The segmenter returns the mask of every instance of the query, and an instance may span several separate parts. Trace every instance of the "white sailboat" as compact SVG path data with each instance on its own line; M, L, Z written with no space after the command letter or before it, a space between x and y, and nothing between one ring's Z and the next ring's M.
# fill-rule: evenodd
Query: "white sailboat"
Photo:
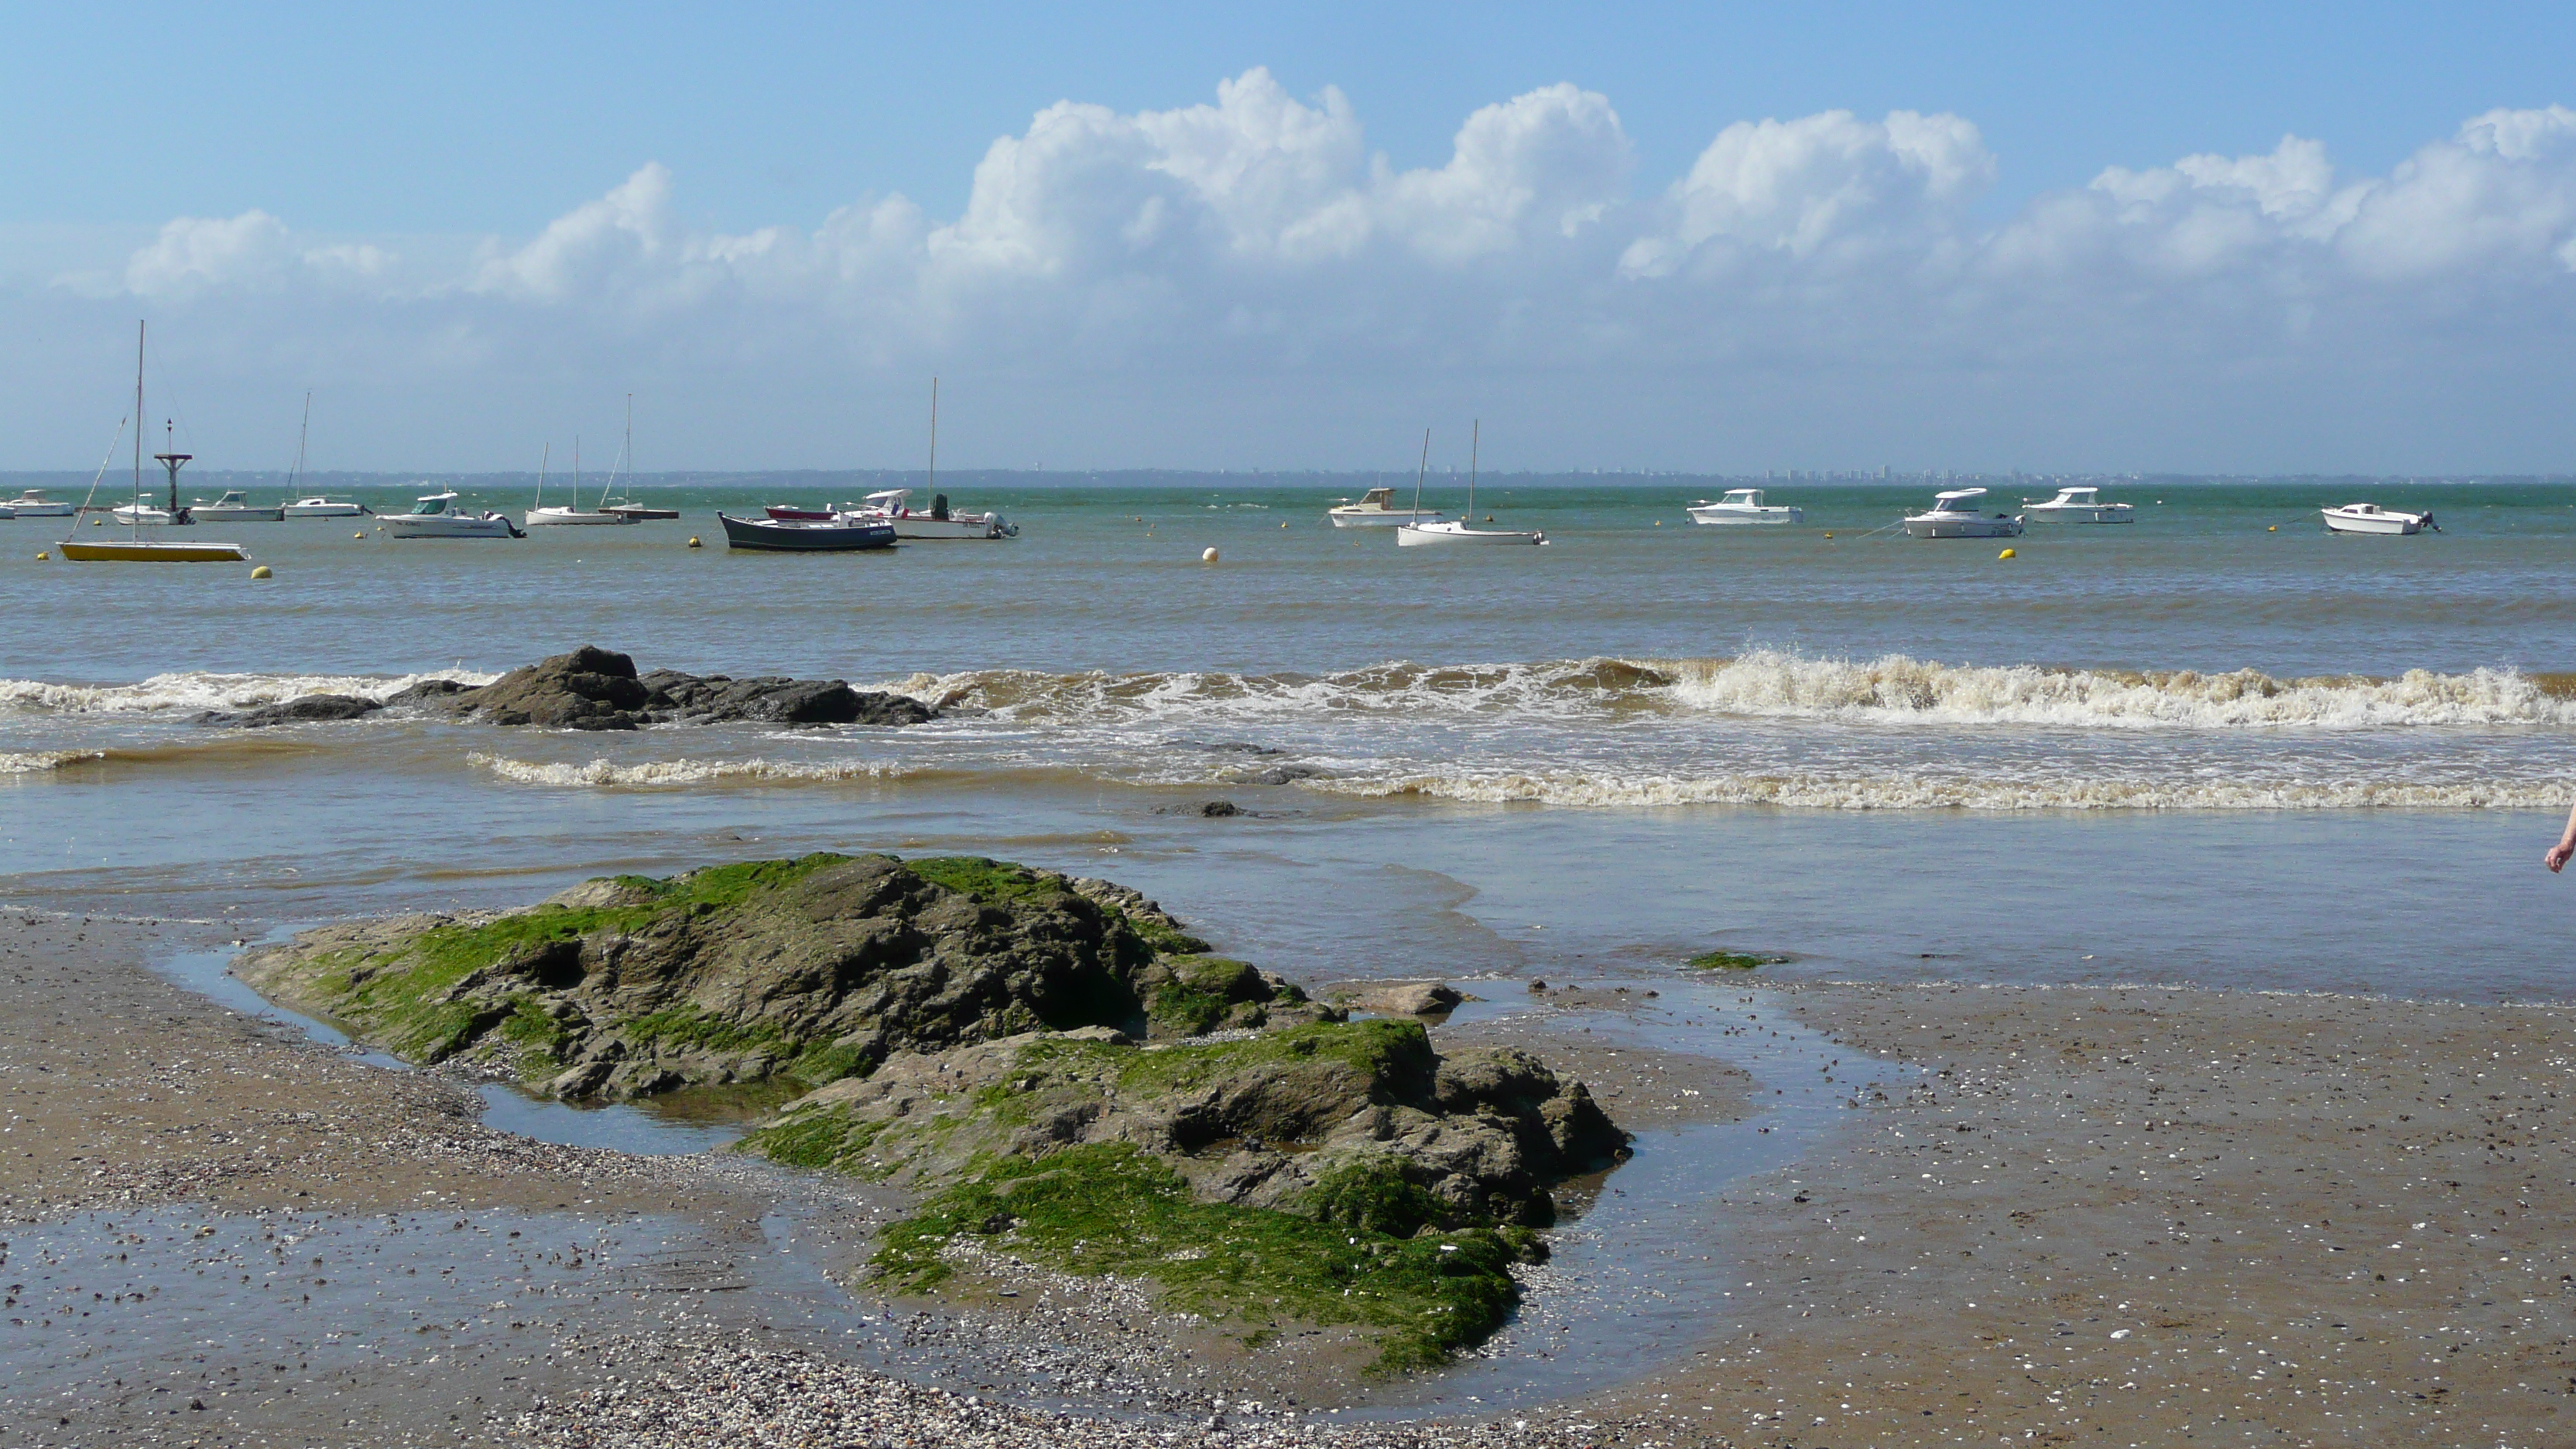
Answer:
M1480 440L1480 419L1471 438L1471 471L1466 516L1460 520L1398 524L1397 541L1400 546L1421 546L1440 543L1504 544L1509 545L1544 545L1549 542L1543 532L1473 528L1467 520L1473 518L1477 457ZM1428 430L1426 430L1422 460L1418 468L1415 504L1418 512L1422 475L1427 469Z
M361 502L334 499L324 495L303 495L299 493L302 469L305 464L312 394L308 390L299 437L299 445L295 463L291 470L288 493L289 500L280 506L279 516L286 520L337 519L367 515L371 511Z
M527 527L631 525L635 520L627 514L607 511L603 508L583 509L578 501L580 495L578 437L574 446L574 502L569 506L546 507L541 504L544 471L542 460L538 492L540 503L530 508L524 517ZM604 486L601 502L606 503L608 486ZM616 478L612 472L611 486Z
M680 517L679 510L635 502L622 493L610 498L605 489L599 511L619 514L631 521L675 520ZM612 471L610 487L614 488L619 472L623 470L632 487L633 467L632 436L633 396L630 392L627 396L625 437L618 464Z

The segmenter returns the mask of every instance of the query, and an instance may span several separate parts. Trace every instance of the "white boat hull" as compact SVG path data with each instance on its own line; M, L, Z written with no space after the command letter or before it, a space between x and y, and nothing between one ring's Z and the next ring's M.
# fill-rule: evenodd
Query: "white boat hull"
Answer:
M870 514L848 515L853 521L890 523L895 529L898 538L909 540L989 540L1016 536L1018 530L998 516L982 515L936 519L925 515L892 517Z
M2024 530L2022 520L2011 516L1950 515L1928 514L1907 517L1903 521L1903 530L1908 536L1919 539L1983 539L2019 536Z
M1333 509L1327 514L1335 528L1395 527L1439 522L1444 517L1440 510L1353 510Z
M19 518L50 517L72 517L78 512L78 506L70 503L45 502L33 504L18 502L0 505L8 509L8 516Z
M171 526L179 521L167 510L155 507L140 507L133 505L123 505L110 510L110 517L113 523L126 526Z
M282 506L279 511L282 518L289 520L339 519L364 516L367 511L362 505L354 503L296 503Z
M282 521L284 511L278 507L192 505L189 511L193 520L206 523L268 521Z
M622 514L562 508L533 508L525 514L525 523L527 527L550 526L614 526L633 525L634 520Z
M1518 545L1525 546L1547 544L1544 533L1534 531L1488 530L1472 529L1459 521L1415 526L1410 524L1399 527L1397 541L1400 546L1426 546L1436 544Z
M392 515L381 520L382 530L394 538L507 538L512 536L512 526L506 517L494 514L486 517Z
M2082 506L2058 506L2046 504L2029 504L2021 511L2029 522L2081 524L2124 524L2133 522L2135 517L2134 505L2114 504Z
M1803 524L1803 509L1787 506L1766 506L1750 509L1717 505L1703 505L1685 510L1695 524L1717 526L1767 526Z
M2350 534L2386 536L2409 536L2420 533L2424 520L2421 516L2391 513L2355 516L2328 509L2321 512L2328 531Z

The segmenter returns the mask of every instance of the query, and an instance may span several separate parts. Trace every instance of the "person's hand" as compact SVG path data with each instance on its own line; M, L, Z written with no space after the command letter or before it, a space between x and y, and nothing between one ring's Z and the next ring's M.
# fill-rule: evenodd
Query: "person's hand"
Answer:
M2576 858L2576 842L2563 841L2550 849L2544 856L2544 862L2548 869L2554 873L2561 871L2571 858Z

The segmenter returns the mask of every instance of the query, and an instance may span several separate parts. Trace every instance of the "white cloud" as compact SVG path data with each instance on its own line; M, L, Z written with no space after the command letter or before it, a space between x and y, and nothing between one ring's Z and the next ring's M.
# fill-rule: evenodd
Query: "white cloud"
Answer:
M2576 111L2496 110L2425 146L2384 176L2339 174L2322 142L2288 135L2269 153L2105 169L2086 185L2040 195L1999 221L1975 213L1998 165L1968 118L1899 111L1871 121L1844 111L1725 125L1679 179L1633 198L1633 149L1609 98L1561 83L1476 110L1442 165L1400 171L1372 152L1352 102L1331 87L1301 98L1257 68L1218 85L1214 103L1129 113L1066 100L988 147L960 213L943 221L900 195L859 199L815 223L714 234L683 222L671 172L653 162L523 241L488 240L466 264L411 261L374 241L305 238L265 211L173 221L122 262L60 279L57 298L122 293L195 310L205 326L278 341L348 335L333 365L450 376L555 351L569 387L578 369L725 362L747 380L982 366L1085 388L1113 377L1198 393L1233 385L1284 409L1342 376L1516 380L1540 408L1670 396L1677 416L1698 417L1704 397L1761 388L1843 399L1862 375L1926 399L1913 426L1938 436L2053 428L2090 415L2015 401L1970 418L1967 399L2168 389L2180 416L2256 396L2220 379L2259 375L2279 408L2325 417L2362 376L2430 398L2501 365L2565 370L2557 335L2576 308ZM1809 425L1786 403L1748 425L1779 431Z
M1640 276L1668 275L1701 247L1716 246L1783 253L1802 260L1833 256L1859 247L1920 246L1952 228L1962 207L1993 179L1994 163L1974 125L1956 116L1895 111L1880 122L1865 122L1846 111L1832 111L1795 120L1738 123L1725 128L1667 194L1668 223L1633 243L1622 260L1623 271Z

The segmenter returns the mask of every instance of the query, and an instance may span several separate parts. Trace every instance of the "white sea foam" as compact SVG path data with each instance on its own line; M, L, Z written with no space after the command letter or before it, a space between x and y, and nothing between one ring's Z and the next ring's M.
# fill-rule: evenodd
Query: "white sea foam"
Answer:
M2395 679L2332 678L2282 680L2256 671L2128 673L2015 666L1948 665L1893 654L1869 661L1813 658L1785 651L1757 650L1730 660L1678 662L1660 667L1675 678L1671 696L1692 709L1746 715L1955 723L2006 723L2074 727L2226 729L2276 727L2357 728L2576 724L2576 702L2551 696L2536 682L2512 670L2484 668L2453 675L2414 669Z
M2485 668L2450 675L2416 669L2396 678L2280 678L2252 670L2140 672L1949 664L1897 655L1855 661L1760 648L1733 658L1636 661L1613 658L1438 667L1402 662L1325 675L1245 675L1211 672L1049 674L1015 669L912 676L881 686L942 706L967 705L1010 721L1057 723L1325 722L1355 718L1512 718L1545 721L1599 720L1629 712L1938 725L2008 724L2071 728L2180 729L2576 726L2576 703L2511 669Z
M2219 810L2314 811L2368 809L2564 809L2567 797L2563 781L2394 783L2362 779L2322 781L2175 781L2028 777L2019 779L1923 774L1856 776L1793 773L1695 776L1463 771L1301 781L1305 788L1365 797L1412 797L1486 803L1526 802L1575 807L1618 808L1721 804L1820 810Z
M104 751L77 751L0 752L0 775L49 773L75 761L101 759Z
M0 712L80 714L146 714L170 711L242 710L318 694L336 694L383 698L425 680L444 679L470 685L487 684L500 676L457 668L396 677L251 674L185 672L156 675L132 685L85 685L26 680L0 680Z
M702 784L806 783L897 778L906 772L896 761L792 762L756 758L733 760L680 760L621 763L600 757L584 763L524 761L474 752L467 762L518 783L565 787L677 787Z

